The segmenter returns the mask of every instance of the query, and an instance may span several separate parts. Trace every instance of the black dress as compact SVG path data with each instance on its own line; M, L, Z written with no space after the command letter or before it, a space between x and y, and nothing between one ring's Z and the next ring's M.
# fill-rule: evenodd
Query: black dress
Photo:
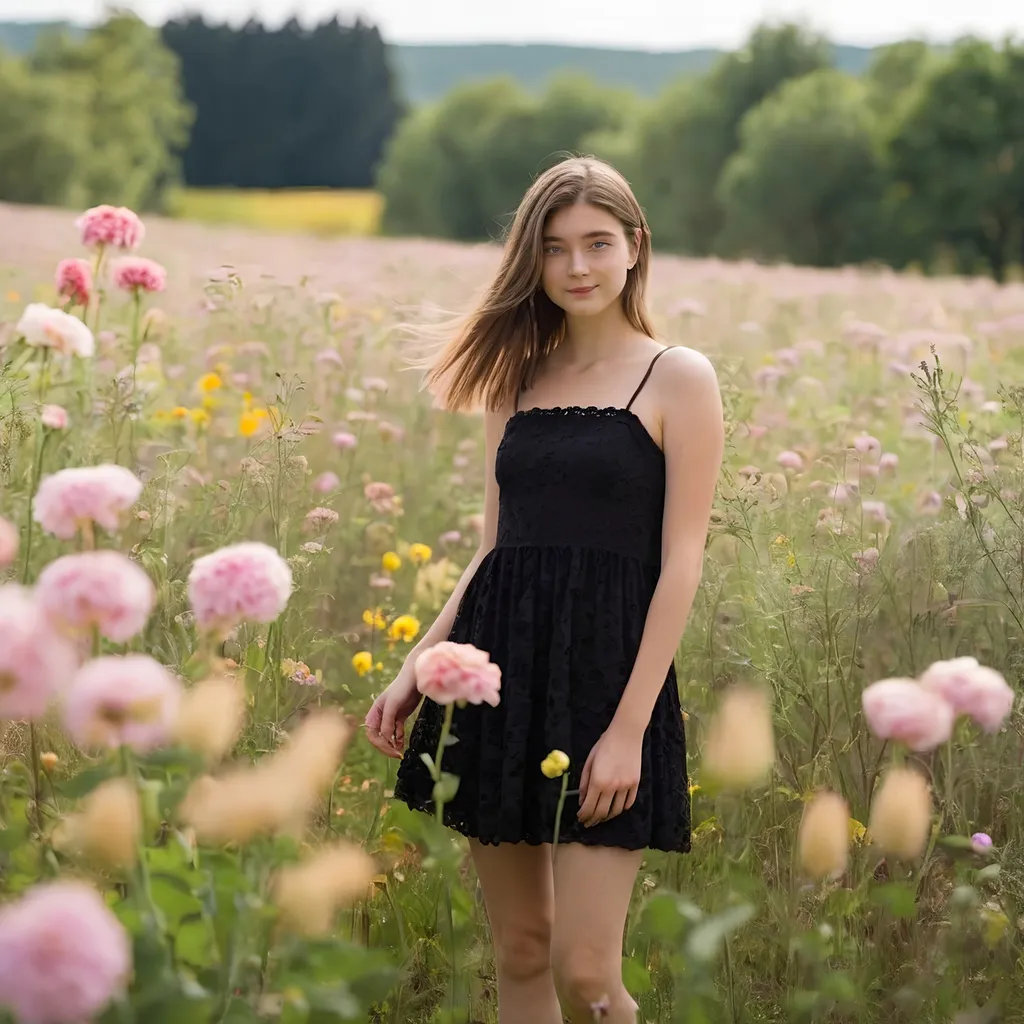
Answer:
M626 408L537 408L514 412L496 452L495 472L500 494L496 545L483 559L463 595L448 639L485 649L502 671L499 705L455 707L451 731L459 741L443 750L442 769L460 777L457 794L444 808L445 824L484 843L551 843L561 781L543 776L540 762L555 748L571 758L569 789L576 789L589 752L611 722L633 666L660 571L665 480L665 455L630 408L664 349L655 356ZM558 842L682 852L690 850L690 809L683 721L674 666L668 670L643 739L641 779L633 808L588 829L577 822L578 796L566 797ZM434 813L433 781L419 754L435 755L445 709L425 698L398 771L395 795L413 808Z

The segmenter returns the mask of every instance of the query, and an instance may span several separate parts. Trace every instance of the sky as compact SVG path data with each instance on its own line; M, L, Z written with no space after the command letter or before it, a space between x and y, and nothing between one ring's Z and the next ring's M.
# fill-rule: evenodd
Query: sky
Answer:
M379 27L387 40L394 43L465 42L546 42L662 50L708 46L737 47L759 21L781 18L803 20L836 42L869 45L915 36L943 43L968 32L996 40L1008 33L1024 37L1024 0L825 0L496 0L354 0L340 3L329 0L121 0L146 20L157 25L175 14L202 9L209 20L237 23L253 15L272 27L294 14L307 24L337 14L346 21L359 14ZM85 23L102 15L103 0L0 0L0 21L66 19Z

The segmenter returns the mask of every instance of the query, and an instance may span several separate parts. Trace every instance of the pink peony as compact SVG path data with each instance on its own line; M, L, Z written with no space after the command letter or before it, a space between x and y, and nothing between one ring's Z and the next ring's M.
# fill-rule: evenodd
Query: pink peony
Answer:
M349 432L343 431L333 433L332 442L335 447L342 451L354 448L358 444L356 436Z
M54 692L65 686L78 667L74 650L64 639L57 635L43 611L32 598L30 591L16 584L0 585L0 692L0 719L38 718L44 713Z
M136 250L142 242L145 232L144 227L138 216L128 208L100 205L86 211L76 219L75 224L79 229L82 244L91 249L109 246L126 250Z
M154 261L141 257L122 257L113 264L111 271L114 285L121 290L135 292L158 292L164 290L166 283L166 269Z
M15 561L19 545L19 532L17 527L9 521L0 516L0 570L9 566Z
M955 713L969 715L985 732L993 733L999 730L1012 710L1014 693L1002 675L993 669L981 666L974 657L962 657L933 663L920 678L921 686L945 699L952 707Z
M338 476L334 472L328 471L317 476L313 482L313 488L317 493L326 494L335 490L340 486L341 482Z
M109 532L116 532L120 526L122 517L138 499L143 487L142 482L126 468L111 464L102 464L97 466L69 468L43 478L35 499L33 516L44 530L63 540L71 540L85 523L95 523Z
M950 739L955 716L952 706L941 696L919 685L915 680L907 678L891 678L874 683L863 690L862 707L872 733L878 738L899 740L917 752L931 750Z
M148 655L128 654L99 657L85 664L74 677L64 699L64 723L72 739L82 750L89 750L127 746L139 752L146 752L168 742L175 724L181 696L181 685L170 672Z
M780 453L777 457L777 463L785 469L799 471L803 469L804 465L803 459L796 451L787 450Z
M76 355L80 357L91 357L95 351L95 340L92 333L82 320L62 310L52 308L41 303L31 303L25 309L15 328L16 334L24 338L26 344L32 347L49 348L65 355Z
M194 564L188 580L189 599L198 625L201 629L230 629L244 621L271 622L283 612L291 593L292 573L288 563L272 548L260 542L244 542L222 548L197 560Z
M67 411L62 406L52 405L43 405L40 418L43 425L49 429L54 430L63 430L67 428L69 423L69 419Z
M93 285L92 272L87 261L80 259L65 259L59 263L55 273L55 284L57 291L60 296L69 300L72 305L88 305L91 297Z
M132 970L132 946L127 932L98 891L82 881L60 880L35 885L14 901L0 908L0 1009L5 1008L22 1024L71 1024L94 1019L126 986Z
M483 701L495 707L499 702L501 675L500 667L490 662L488 654L470 644L441 641L423 652L414 663L418 691L440 705L454 702L479 704Z
M109 550L99 550L64 556L47 565L38 578L36 589L37 601L58 628L69 632L91 630L94 626L104 638L116 643L124 643L142 631L152 612L156 597L155 585L145 571L120 552Z

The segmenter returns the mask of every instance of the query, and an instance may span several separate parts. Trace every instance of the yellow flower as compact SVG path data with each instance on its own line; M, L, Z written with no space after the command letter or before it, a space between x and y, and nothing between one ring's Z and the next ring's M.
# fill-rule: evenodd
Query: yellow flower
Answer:
M352 659L352 665L359 676L365 675L373 666L373 659L372 654L366 651L360 651L355 654Z
M688 786L688 791L691 796L700 791L701 788L699 784L693 783Z
M421 543L414 543L410 545L408 554L411 561L415 564L421 564L427 562L431 558L432 550L428 545Z
M7 291L6 296L7 301L12 303L16 303L20 301L20 295L18 291L12 289L12 290Z
M382 557L382 565L384 569L389 572L393 572L398 570L402 564L400 556L396 553L392 551L387 551Z
M179 406L172 409L171 416L176 419L186 419L189 415L189 409L183 406Z
M386 620L383 615L380 607L373 610L368 609L363 612L362 619L365 624L377 630L382 630L386 628L387 624Z
M217 373L211 372L203 375L198 382L198 389L205 395L221 388L223 384L221 377Z
M246 409L240 416L238 426L240 436L247 438L252 437L260 428L263 422L267 417L267 412L261 409L253 410Z
M848 831L851 842L858 844L864 842L866 835L866 828L861 822L856 819L851 817L848 822Z
M570 764L570 760L567 754L560 750L555 749L551 751L541 763L541 771L548 778L552 779L560 777L568 770Z
M59 758L57 754L51 751L47 751L40 755L40 763L44 770L49 773L55 769L59 762Z
M395 619L391 625L388 632L389 638L393 640L397 640L401 639L408 643L412 641L418 633L420 628L420 621L413 616L409 615L402 615Z
M378 661L374 667L376 671L383 671L384 667L383 662Z
M191 418L198 426L203 427L207 426L211 422L211 418L208 412L204 409L198 408L190 409L190 414Z
M788 542L788 538L784 535L780 534L775 538L774 543L776 545L786 545Z

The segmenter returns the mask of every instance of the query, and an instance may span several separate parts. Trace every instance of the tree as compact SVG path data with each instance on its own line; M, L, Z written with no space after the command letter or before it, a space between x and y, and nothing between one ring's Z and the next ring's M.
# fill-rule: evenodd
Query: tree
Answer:
M830 48L825 40L794 24L759 26L741 51L723 56L707 75L696 81L672 86L657 100L645 119L636 160L640 170L637 182L638 193L669 246L698 254L713 252L724 218L715 194L721 170L739 145L739 127L745 114L785 82L830 65ZM666 177L671 176L671 200L665 199Z
M746 115L740 129L741 146L725 166L716 195L726 218L719 246L726 254L765 257L812 265L836 266L864 260L874 254L881 228L877 214L884 184L864 84L829 68L786 83Z

